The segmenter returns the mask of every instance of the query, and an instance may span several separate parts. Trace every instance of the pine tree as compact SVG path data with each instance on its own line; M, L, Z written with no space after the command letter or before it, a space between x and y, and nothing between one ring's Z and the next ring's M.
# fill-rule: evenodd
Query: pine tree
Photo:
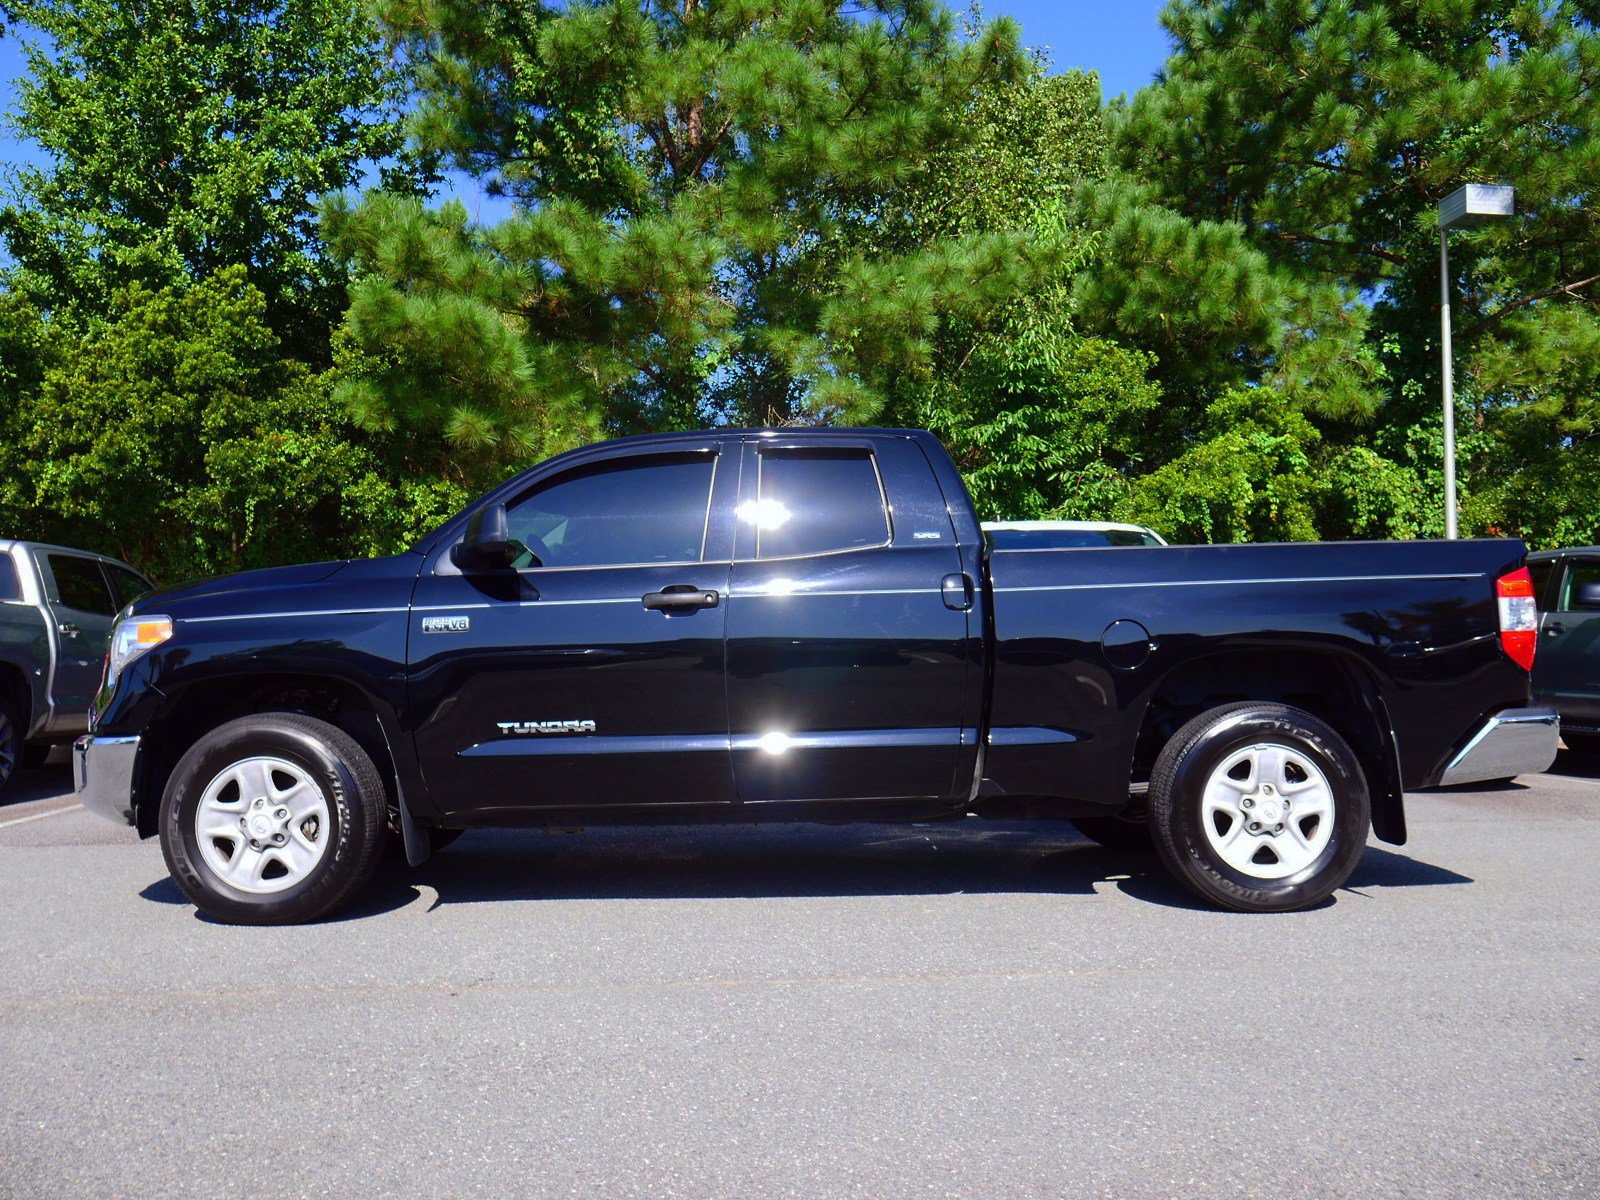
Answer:
M1175 0L1162 15L1176 48L1161 77L1114 120L1120 159L1154 201L1183 220L1229 228L1278 275L1315 301L1288 346L1317 366L1354 366L1345 398L1310 399L1325 414L1353 419L1371 404L1379 409L1375 426L1337 419L1324 429L1338 443L1372 442L1371 468L1332 480L1375 479L1396 503L1411 508L1410 488L1391 486L1398 475L1410 475L1430 497L1439 495L1438 200L1465 182L1511 182L1517 187L1517 217L1452 237L1451 258L1467 528L1527 535L1536 541L1593 541L1600 533L1588 481L1600 476L1600 434L1590 362L1600 341L1600 216L1593 189L1600 172L1600 9L1587 0L1399 0L1381 5L1339 0ZM1339 521L1360 510L1371 529L1373 497L1330 496L1330 516ZM1415 517L1395 511L1390 527L1416 529ZM1443 522L1435 500L1426 528L1437 532ZM1383 375L1372 375L1363 362L1382 358Z
M0 236L13 261L7 283L55 317L107 314L114 291L135 284L150 290L185 285L238 265L266 299L269 322L290 348L311 360L326 359L328 330L344 307L344 277L321 251L316 224L315 197L354 185L377 167L394 187L407 187L418 171L394 158L403 141L398 120L398 76L385 59L374 24L345 0L9 0L8 7L25 42L30 75L18 81L14 128L43 147L47 161L10 172L8 205L0 210Z
M1022 233L953 233L904 250L865 248L853 233L876 218L917 166L966 138L961 110L980 83L1014 77L1024 65L1014 24L1001 20L964 39L937 0L878 0L848 7L836 0L577 0L568 4L484 5L471 0L392 0L381 16L418 75L418 139L517 204L512 218L488 228L470 224L458 206L436 211L381 195L327 207L327 228L360 272L346 329L369 363L346 397L369 425L408 427L480 456L522 458L608 430L692 426L712 419L764 423L867 419L880 410L888 377L929 363L934 333L953 314L978 312L1008 296L1042 252Z

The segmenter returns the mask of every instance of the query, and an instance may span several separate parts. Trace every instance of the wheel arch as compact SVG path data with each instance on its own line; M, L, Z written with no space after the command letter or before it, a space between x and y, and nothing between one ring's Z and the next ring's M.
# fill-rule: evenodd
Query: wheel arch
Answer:
M1372 830L1381 841L1403 845L1407 837L1398 747L1381 688L1371 669L1355 655L1328 648L1297 648L1292 652L1262 649L1224 650L1198 656L1170 669L1150 689L1134 748L1131 779L1147 781L1157 755L1174 732L1194 716L1220 705L1238 701L1277 702L1305 710L1328 723L1351 745L1369 785Z
M162 796L174 768L185 752L210 731L240 716L270 712L293 712L321 719L347 733L370 757L384 783L390 813L398 811L401 792L389 726L380 702L357 684L338 676L286 672L251 676L243 681L236 677L195 682L171 694L144 730L135 781L135 824L142 838L155 835Z

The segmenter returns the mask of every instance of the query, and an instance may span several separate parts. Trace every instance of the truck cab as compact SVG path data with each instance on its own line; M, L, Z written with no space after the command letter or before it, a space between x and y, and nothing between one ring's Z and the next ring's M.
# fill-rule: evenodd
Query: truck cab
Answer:
M457 565L455 538L444 534L426 549L418 578L407 664L417 753L431 803L445 821L477 820L498 809L604 803L662 809L725 805L826 807L841 800L927 807L963 796L971 779L981 712L982 646L975 531L965 529L967 553L934 467L914 438L811 433L663 439L572 456L558 470L504 491L488 507L504 509L511 572L496 574Z

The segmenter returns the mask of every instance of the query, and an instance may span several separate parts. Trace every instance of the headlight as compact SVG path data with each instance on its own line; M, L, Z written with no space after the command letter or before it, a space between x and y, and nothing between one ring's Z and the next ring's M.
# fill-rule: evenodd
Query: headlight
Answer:
M144 653L170 639L173 634L173 621L167 616L144 616L119 620L113 630L107 661L106 683L108 687L116 680L125 666Z

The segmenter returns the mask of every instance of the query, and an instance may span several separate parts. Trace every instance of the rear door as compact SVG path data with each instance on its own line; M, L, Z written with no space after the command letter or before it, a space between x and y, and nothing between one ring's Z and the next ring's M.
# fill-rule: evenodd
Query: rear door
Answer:
M528 549L515 570L462 574L442 547L423 568L415 595L409 639L410 683L416 745L430 796L443 814L483 814L543 809L726 804L733 800L727 733L724 644L733 497L738 483L739 443L708 444L591 459L542 478L506 503L510 534Z
M736 785L741 803L947 798L965 791L971 780L958 779L965 749L975 744L975 730L967 727L968 611L955 532L927 458L910 439L776 435L747 442L728 610L728 702Z
M1535 690L1540 700L1557 707L1565 723L1590 729L1600 728L1600 604L1585 603L1584 585L1600 585L1600 556L1565 555L1557 572L1550 611L1540 612L1541 637L1534 668Z
M96 557L51 550L34 551L45 592L47 609L54 626L57 657L51 697L58 710L76 719L87 714L98 687L117 605Z

